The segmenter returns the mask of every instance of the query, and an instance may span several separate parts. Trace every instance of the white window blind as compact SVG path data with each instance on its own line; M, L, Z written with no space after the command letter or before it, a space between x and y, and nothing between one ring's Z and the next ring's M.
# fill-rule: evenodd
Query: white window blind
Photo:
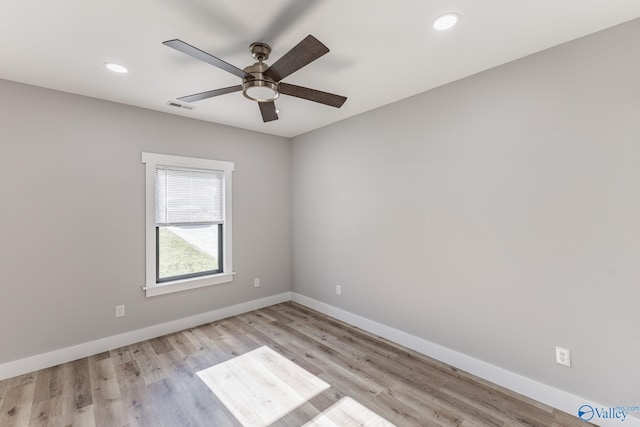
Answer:
M156 170L156 226L206 224L223 223L223 189L224 171L210 171L187 169L157 165Z

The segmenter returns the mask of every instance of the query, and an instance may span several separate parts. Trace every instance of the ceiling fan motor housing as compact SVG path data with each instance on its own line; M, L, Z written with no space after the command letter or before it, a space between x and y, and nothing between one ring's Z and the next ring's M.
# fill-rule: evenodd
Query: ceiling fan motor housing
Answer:
M259 102L267 102L275 100L279 97L279 87L277 82L267 77L262 74L268 69L268 65L262 62L268 58L271 51L270 46L265 43L256 42L251 44L250 48L252 55L258 62L243 69L246 73L251 74L252 78L243 78L243 95L247 98Z

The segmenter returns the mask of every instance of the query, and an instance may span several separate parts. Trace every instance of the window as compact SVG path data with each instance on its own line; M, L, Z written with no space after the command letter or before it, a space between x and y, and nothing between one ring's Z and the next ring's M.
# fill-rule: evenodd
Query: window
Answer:
M144 288L148 297L177 291L230 282L233 276L231 246L231 174L235 166L231 162L147 153L142 153L142 162L146 164L146 284Z

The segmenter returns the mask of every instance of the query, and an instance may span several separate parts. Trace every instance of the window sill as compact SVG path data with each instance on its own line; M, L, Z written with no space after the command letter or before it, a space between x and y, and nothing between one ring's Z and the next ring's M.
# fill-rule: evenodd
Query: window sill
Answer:
M235 273L222 273L219 274L208 276L174 281L166 283L148 285L142 288L146 293L146 297L150 297L197 288L214 285L231 282Z

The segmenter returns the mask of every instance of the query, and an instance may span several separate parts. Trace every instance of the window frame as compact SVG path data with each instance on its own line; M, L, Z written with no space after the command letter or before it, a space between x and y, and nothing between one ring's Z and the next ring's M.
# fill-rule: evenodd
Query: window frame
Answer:
M234 162L162 154L142 152L142 161L145 165L145 224L146 280L143 289L148 297L208 286L231 282L234 274L232 264L232 173L234 169ZM155 192L156 188L156 169L158 165L164 166L219 171L223 172L223 191L224 217L222 227L222 272L209 275L180 279L157 283L156 232Z

